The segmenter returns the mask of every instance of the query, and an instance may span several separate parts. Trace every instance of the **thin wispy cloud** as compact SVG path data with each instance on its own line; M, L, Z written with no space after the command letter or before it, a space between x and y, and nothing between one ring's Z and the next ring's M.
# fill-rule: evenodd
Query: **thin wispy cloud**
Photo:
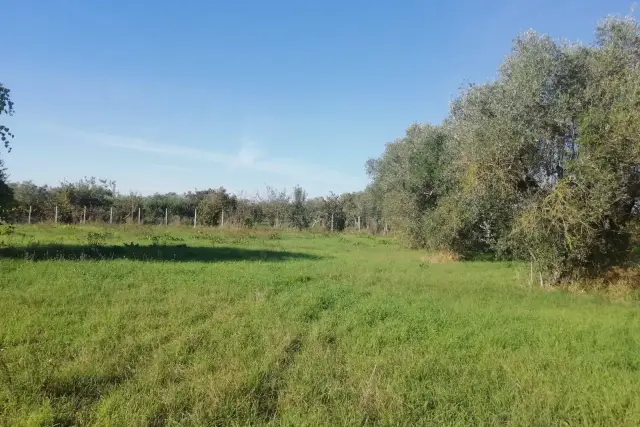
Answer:
M180 171L186 171L189 169L187 168L175 165L165 164L153 164L152 166L159 169L171 170Z
M258 149L249 141L245 140L236 152L225 152L208 150L192 147L158 143L141 138L73 130L67 130L68 133L88 143L117 148L124 150L145 153L175 159L187 160L195 162L221 165L233 169L242 169L279 175L287 179L292 185L304 182L312 182L326 185L326 192L346 188L353 190L363 188L365 182L363 178L357 177L324 167L303 162L297 159L275 158L270 157ZM175 168L176 170L185 168L168 164L153 165L167 169Z

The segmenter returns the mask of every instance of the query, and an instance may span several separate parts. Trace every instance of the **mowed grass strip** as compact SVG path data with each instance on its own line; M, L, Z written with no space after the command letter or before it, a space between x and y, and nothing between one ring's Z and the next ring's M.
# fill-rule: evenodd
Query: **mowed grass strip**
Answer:
M528 266L509 263L475 262L426 263L424 253L401 249L389 239L360 236L140 227L32 227L20 227L0 237L0 424L8 426L83 425L107 426L316 425L608 425L640 425L640 314L636 293L619 302L594 294L581 296L529 286Z

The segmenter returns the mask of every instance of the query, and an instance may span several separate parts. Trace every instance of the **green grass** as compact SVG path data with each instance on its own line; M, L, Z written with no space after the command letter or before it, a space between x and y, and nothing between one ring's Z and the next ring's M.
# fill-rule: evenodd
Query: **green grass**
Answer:
M0 425L192 426L235 425L389 425L519 425L640 425L640 309L636 294L616 302L595 294L579 295L530 287L527 267L519 264L482 262L424 264L421 253L402 249L388 239L356 236L150 228L84 228L31 226L0 236Z

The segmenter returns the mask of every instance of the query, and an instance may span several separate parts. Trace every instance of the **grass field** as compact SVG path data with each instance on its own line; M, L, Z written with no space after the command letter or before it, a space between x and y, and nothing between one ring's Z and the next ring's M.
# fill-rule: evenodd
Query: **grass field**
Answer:
M430 264L423 261L424 253L401 249L389 239L365 236L147 228L111 228L29 226L3 232L0 242L0 425L192 426L237 425L338 426L389 425L499 425L522 426L573 425L640 426L640 303L635 293L622 300L612 300L596 294L579 295L529 286L529 267L520 264L480 262Z

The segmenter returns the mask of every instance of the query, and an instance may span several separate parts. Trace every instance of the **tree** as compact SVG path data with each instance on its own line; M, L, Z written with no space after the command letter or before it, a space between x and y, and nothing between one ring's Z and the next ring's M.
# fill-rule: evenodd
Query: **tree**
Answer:
M210 226L217 226L221 224L223 211L227 214L227 220L237 206L237 201L235 197L227 192L225 188L221 187L215 190L207 190L201 199L198 205L198 214L199 220L202 224Z
M562 177L567 166L577 155L577 128L582 106L581 97L583 93L585 50L579 47L556 43L548 37L528 32L516 38L512 51L500 69L500 77L497 81L483 85L472 85L453 103L450 116L447 122L453 136L449 148L451 161L447 172L449 183L456 191L450 191L445 199L441 200L426 230L429 246L446 247L462 253L489 251L507 254L513 249L508 240L514 221L527 203L555 186Z
M311 222L310 227L312 228L317 225L324 226L324 199L321 197L314 197L316 198L307 199L306 204L308 214Z
M640 211L640 28L632 18L608 18L598 27L596 45L586 46L559 42L531 31L516 37L511 53L501 66L498 79L490 83L468 86L452 104L449 116L441 126L415 125L409 128L405 136L388 145L380 158L367 161L367 170L372 182L366 191L370 202L409 245L451 250L463 254L489 252L498 256L528 258L537 264L542 275L552 282L597 275L616 265L625 265L631 252L630 227Z
M155 194L144 198L143 205L144 218L146 223L164 224L165 216L168 223L173 222L175 217L180 218L184 216L191 216L194 214L187 211L185 198L175 193L159 194Z
M9 214L9 210L13 201L13 192L11 187L7 183L7 179L6 170L3 166L3 162L0 157L0 222L5 220Z
M357 193L344 193L340 195L340 201L343 207L345 213L346 219L346 226L352 226L357 229L358 223L358 219L360 216L360 212L358 208L357 199L358 196Z
M0 219L6 216L10 205L13 200L12 191L7 182L7 175L2 158L0 158ZM0 83L0 115L12 115L14 111L13 108L13 103L10 97L10 90ZM10 152L10 141L14 136L6 125L0 124L0 140L6 149L7 148Z
M309 214L306 199L307 195L301 186L295 186L293 192L293 197L292 204L290 208L289 217L290 224L300 230L308 228L310 223Z
M14 203L15 219L21 218L21 215L31 209L31 217L32 221L42 221L53 218L54 210L52 199L51 189L47 186L39 186L30 181L25 182L10 184L14 195Z
M76 182L62 182L59 187L54 190L53 195L54 204L58 207L58 220L62 222L79 222L84 219L89 220L107 221L109 218L110 207L114 205L115 182L104 179L98 179L94 177L85 177ZM131 216L137 215L137 213L133 213L133 206ZM139 206L139 204L134 207L136 211Z
M339 196L331 192L329 196L324 197L322 200L322 217L326 229L330 231L343 231L346 226L346 214L344 211L343 205Z
M287 217L290 198L286 191L286 189L280 190L267 186L266 191L266 199L264 203L264 212L270 225L277 228L282 226L282 223Z
M0 81L0 115L12 115L14 111L13 108L13 103L10 97L10 91L7 87L6 89ZM10 141L14 136L10 131L10 129L5 125L0 124L0 141L4 144L5 148L10 149Z
M640 197L640 51L640 28L634 19L608 18L597 29L597 45L590 49L586 66L586 83L581 94L585 105L577 132L577 155L574 161L566 165L565 172L555 187L532 202L523 212L512 233L521 252L528 251L550 282L595 276L614 266L623 265L630 261L631 249L631 225L637 214L638 201Z
M444 169L444 147L450 136L446 128L428 125L414 124L407 129L405 136L387 145L382 157L367 161L367 172L372 181L369 193L376 198L376 203L381 210L381 214L410 246L424 246L423 216L429 211L435 208L438 198L444 194L445 190L442 177Z
M238 226L249 227L253 227L261 223L264 219L265 215L264 216L263 206L255 200L243 198L238 198L236 209L230 220Z

